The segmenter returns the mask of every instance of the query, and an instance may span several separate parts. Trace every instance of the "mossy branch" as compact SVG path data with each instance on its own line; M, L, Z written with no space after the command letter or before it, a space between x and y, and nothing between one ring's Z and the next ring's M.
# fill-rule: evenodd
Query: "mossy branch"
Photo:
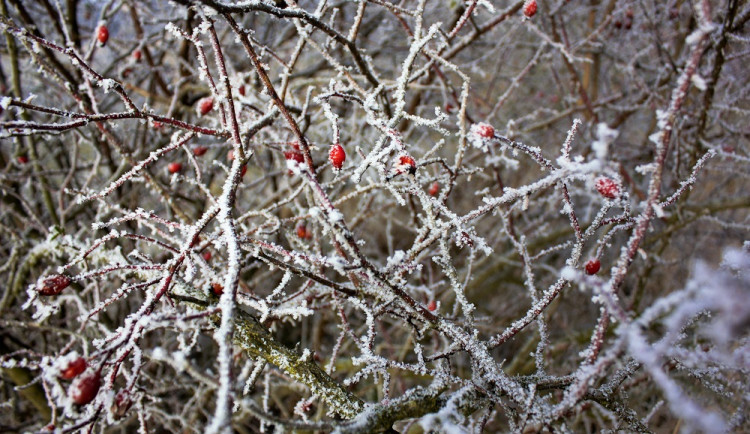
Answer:
M390 433L395 432L391 426L396 422L408 419L419 418L429 414L438 412L451 402L459 413L468 416L486 405L486 399L477 389L470 386L465 387L448 394L444 393L449 389L449 385L440 381L437 381L430 386L425 388L418 387L410 390L402 396L385 405L375 405L363 412L355 419L339 426L334 432L338 434L371 433L385 432Z
M277 341L265 327L260 324L256 318L240 309L235 319L234 343L253 357L259 357L276 366L297 381L307 386L313 394L330 406L333 411L340 416L348 419L355 418L364 408L364 402L333 379L317 364L312 359L312 354L300 354L295 350L289 348ZM172 294L172 299L189 303L202 311L212 303L202 292L182 285L181 289L188 294ZM212 317L212 323L217 327L220 319L218 314Z
M277 366L291 377L310 388L311 392L329 405L337 414L348 419L354 417L363 410L365 403L328 375L321 367L312 360L311 355L306 357L276 341L267 330L253 316L241 311L236 320L235 332L233 338L235 344L255 357L261 357L268 362Z

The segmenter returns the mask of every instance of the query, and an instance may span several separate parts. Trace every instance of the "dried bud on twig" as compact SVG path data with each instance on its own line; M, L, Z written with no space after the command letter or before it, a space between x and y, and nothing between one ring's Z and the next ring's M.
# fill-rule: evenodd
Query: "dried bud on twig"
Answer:
M125 390L120 390L115 396L114 401L112 405L112 412L115 419L118 420L125 416L127 412L133 404L130 394Z

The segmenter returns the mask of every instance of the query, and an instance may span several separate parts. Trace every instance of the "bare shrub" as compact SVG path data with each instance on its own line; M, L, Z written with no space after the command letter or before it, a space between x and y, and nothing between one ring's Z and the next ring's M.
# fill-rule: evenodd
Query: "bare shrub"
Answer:
M332 2L181 0L40 1L2 0L0 154L2 171L0 346L2 430L221 432L334 431L449 432L748 431L750 284L747 26L750 8L740 1L600 1Z

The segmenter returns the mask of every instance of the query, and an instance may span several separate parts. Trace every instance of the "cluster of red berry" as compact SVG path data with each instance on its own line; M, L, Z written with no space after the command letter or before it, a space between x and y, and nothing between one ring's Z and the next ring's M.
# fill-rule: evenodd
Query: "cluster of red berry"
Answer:
M67 394L76 405L85 405L91 402L97 395L101 385L101 374L99 370L94 370L85 372L88 366L86 359L82 357L77 357L68 363L66 367L61 370L59 377L64 380L73 380Z

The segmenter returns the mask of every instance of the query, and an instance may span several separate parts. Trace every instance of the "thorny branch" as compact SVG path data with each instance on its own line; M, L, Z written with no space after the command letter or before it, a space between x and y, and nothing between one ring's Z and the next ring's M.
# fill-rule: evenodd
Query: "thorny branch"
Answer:
M113 424L125 429L209 432L307 430L346 432L441 431L672 430L683 422L707 432L746 431L750 252L747 192L747 68L746 12L739 3L610 1L607 5L538 1L439 3L422 0L394 4L379 0L336 2L181 0L174 1L24 2L0 0L0 109L1 275L8 283L1 300L0 367L5 380L0 402L16 411L0 418L0 425L19 430L93 431Z

